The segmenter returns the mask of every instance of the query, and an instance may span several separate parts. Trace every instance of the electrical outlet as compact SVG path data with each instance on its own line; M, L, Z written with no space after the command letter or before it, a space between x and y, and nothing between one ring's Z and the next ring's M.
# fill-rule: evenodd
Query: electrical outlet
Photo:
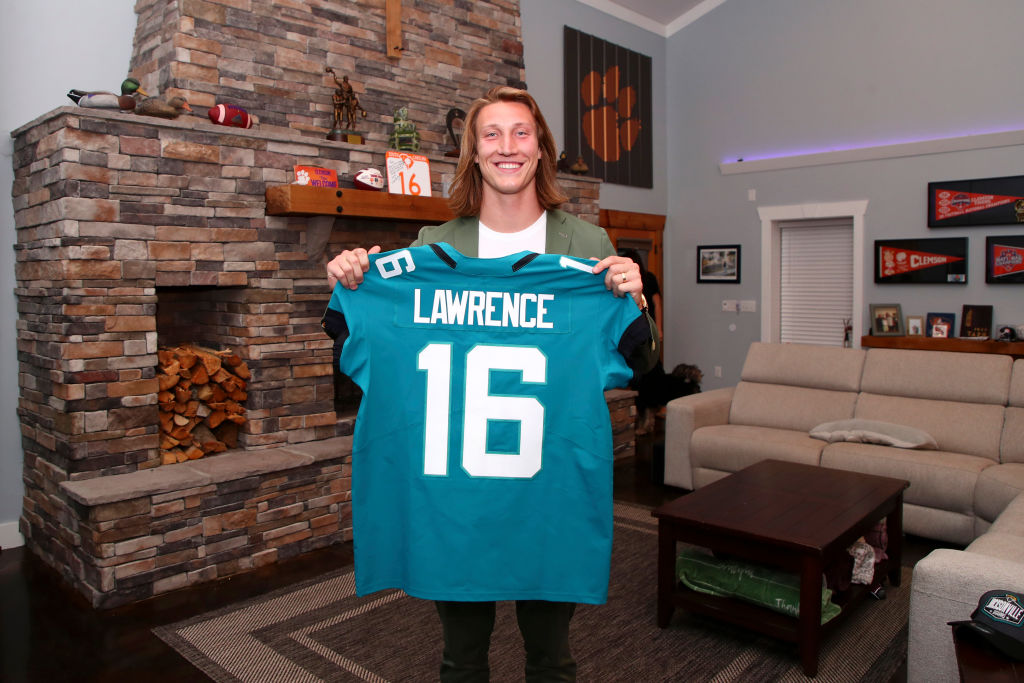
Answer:
M757 308L757 304L756 300L740 300L739 304L741 312L756 312Z
M722 312L738 312L738 305L737 300L722 300Z
M714 377L719 378L723 377L722 376L722 367L717 365L713 368L714 373Z

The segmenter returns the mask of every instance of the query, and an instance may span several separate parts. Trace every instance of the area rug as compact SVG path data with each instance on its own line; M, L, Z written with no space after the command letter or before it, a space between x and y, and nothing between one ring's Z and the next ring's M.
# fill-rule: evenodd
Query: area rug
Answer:
M356 598L351 567L178 623L154 629L156 634L214 681L436 681L442 643L439 621L432 603L414 599L396 590ZM655 622L657 536L655 522L647 508L616 504L612 570L608 604L601 606L580 606L572 623L571 638L580 681L804 681L796 646L704 617L676 612L668 629L659 629ZM910 571L905 567L901 587L888 589L888 599L863 603L823 644L816 682L888 681L906 659ZM522 681L524 661L512 603L500 603L491 651L491 681Z

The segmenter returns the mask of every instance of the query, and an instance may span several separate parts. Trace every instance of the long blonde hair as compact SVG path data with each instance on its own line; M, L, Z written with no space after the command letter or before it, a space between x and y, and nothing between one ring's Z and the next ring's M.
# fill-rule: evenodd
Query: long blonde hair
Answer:
M450 192L449 206L457 216L478 216L481 208L484 183L478 166L475 162L477 151L476 143L477 137L476 124L479 113L485 106L499 102L516 102L527 106L535 121L539 148L541 152L535 179L535 185L538 201L545 210L553 209L568 200L558 183L556 175L556 163L557 153L552 134L535 100L527 91L509 86L497 86L488 91L485 96L474 101L466 117L458 164Z

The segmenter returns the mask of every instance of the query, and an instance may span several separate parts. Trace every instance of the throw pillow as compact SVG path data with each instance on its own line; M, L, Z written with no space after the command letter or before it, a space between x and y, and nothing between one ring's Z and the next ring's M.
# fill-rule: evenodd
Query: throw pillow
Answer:
M934 438L926 432L913 427L873 420L849 419L823 423L813 428L810 432L811 437L829 442L844 441L877 444L909 449L937 450L938 446Z

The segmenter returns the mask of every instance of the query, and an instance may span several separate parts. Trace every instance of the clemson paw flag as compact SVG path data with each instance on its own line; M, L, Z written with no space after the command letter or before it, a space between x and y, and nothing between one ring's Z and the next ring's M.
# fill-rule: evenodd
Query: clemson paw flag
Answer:
M652 187L652 127L651 58L565 26L564 32L565 94L565 140L563 145L570 165L581 159L588 168L586 175L598 177L607 182L638 187Z

